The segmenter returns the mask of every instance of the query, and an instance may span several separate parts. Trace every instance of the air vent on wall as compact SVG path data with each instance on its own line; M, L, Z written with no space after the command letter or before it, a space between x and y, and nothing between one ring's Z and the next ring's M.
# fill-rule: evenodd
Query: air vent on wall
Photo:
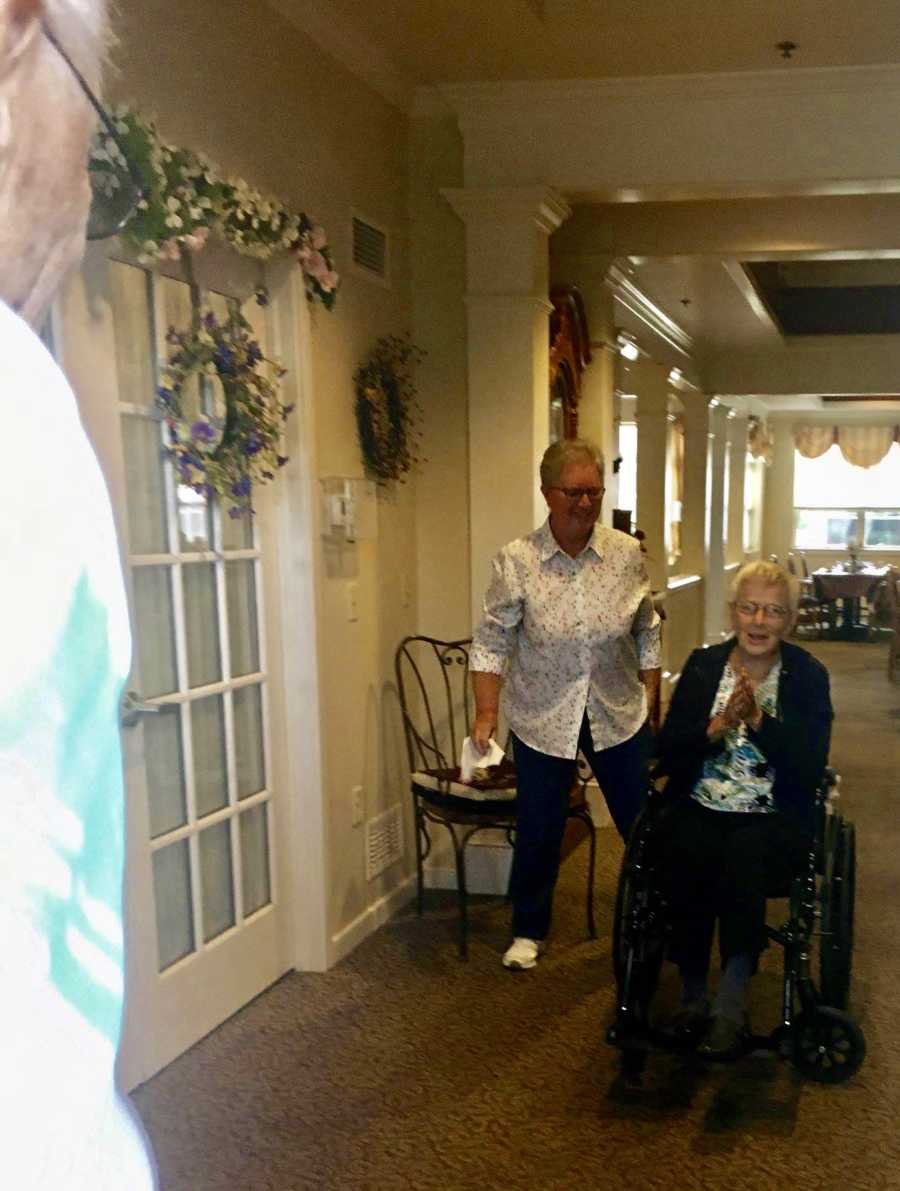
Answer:
M403 857L403 827L401 813L401 805L397 803L381 814L367 821L365 835L366 857L366 878L370 881Z
M353 216L352 227L353 262L363 272L381 280L387 280L388 254L388 237L384 231L357 216Z

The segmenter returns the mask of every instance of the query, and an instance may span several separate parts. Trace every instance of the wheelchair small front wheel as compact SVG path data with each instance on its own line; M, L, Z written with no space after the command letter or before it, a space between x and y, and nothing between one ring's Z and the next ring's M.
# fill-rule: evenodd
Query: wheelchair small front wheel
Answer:
M829 1006L822 1005L801 1013L794 1022L792 1029L793 1047L792 1060L801 1074L817 1082L834 1084L848 1081L862 1065L866 1052L865 1038L862 1031L848 1014Z

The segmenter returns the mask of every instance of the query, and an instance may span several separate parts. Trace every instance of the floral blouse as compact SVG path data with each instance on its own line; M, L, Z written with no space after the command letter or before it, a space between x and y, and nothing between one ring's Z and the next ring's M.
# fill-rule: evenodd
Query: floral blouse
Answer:
M749 813L771 813L777 810L772 794L774 770L752 740L745 724L741 723L737 728L729 730L723 739L723 750L705 760L701 777L691 796L702 805L714 810ZM755 690L756 701L765 713L774 716L777 708L778 686L781 664L779 659ZM737 677L730 664L726 664L710 714L710 719L722 713L735 687Z
M587 715L595 749L609 748L634 736L647 717L647 702L638 671L660 667L659 618L654 608L639 542L624 533L597 525L586 548L573 559L555 541L548 520L536 531L505 546L493 560L493 577L484 600L484 615L475 635L469 663L472 671L504 674L503 700L511 728L524 743L545 754L574 759L583 718Z

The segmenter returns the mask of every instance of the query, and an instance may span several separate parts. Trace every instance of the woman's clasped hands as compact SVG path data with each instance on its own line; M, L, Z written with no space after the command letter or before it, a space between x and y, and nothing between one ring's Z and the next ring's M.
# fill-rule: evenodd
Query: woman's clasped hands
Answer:
M711 719L707 731L710 739L719 740L727 731L737 728L743 722L753 729L759 729L763 713L756 701L753 685L746 669L742 667L738 673L734 689L723 711Z

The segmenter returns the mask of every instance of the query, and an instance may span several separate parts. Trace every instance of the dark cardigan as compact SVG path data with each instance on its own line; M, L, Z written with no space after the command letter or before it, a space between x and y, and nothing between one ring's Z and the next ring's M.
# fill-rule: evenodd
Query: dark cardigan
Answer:
M833 713L830 698L828 673L824 666L801 647L783 641L776 716L764 713L759 731L749 730L749 735L774 770L773 797L778 810L794 819L807 830L812 830L815 795L827 763ZM723 749L723 742L710 743L706 733L718 685L735 642L733 638L715 646L694 650L687 660L671 700L668 713L657 742L658 776L669 775L667 793L689 795L700 778L706 757Z

